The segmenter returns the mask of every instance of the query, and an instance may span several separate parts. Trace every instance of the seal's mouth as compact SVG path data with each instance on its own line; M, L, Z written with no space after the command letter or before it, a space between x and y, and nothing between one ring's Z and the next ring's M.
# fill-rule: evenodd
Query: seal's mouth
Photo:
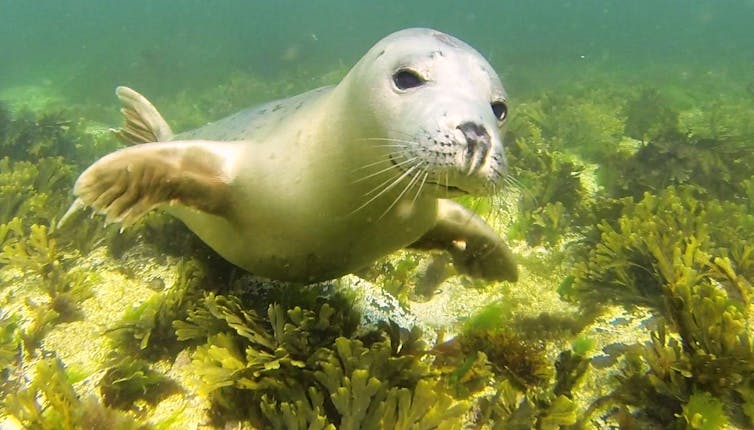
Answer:
M449 197L454 197L471 194L471 193L467 191L456 186L445 183L430 180L426 180L424 184L435 186L439 188ZM389 157L391 164L400 171L405 173L406 169L399 163L397 163L391 154Z
M426 181L427 184L433 185L438 187L444 190L451 196L455 196L466 195L470 194L469 192L455 186L440 183L431 181Z

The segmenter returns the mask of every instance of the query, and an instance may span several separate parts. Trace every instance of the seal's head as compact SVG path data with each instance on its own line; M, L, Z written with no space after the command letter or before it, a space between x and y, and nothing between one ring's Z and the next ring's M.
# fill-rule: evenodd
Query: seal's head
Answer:
M415 28L393 33L380 41L363 57L346 78L353 98L358 93L360 115L371 117L364 138L382 149L394 168L392 175L402 172L404 178L438 197L466 194L492 194L505 175L506 164L500 130L507 117L507 96L499 78L489 63L475 50L465 43L449 35L431 29Z

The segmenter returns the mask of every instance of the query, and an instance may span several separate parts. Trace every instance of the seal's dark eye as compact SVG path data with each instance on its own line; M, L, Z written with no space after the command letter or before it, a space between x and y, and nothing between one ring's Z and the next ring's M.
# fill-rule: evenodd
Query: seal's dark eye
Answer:
M500 101L499 102L495 102L491 104L491 106L493 113L497 119L501 121L505 119L507 115L507 106L504 102Z
M396 72L393 76L393 81L396 87L401 90L405 90L421 86L425 81L422 77L419 76L417 72L407 69L401 69Z

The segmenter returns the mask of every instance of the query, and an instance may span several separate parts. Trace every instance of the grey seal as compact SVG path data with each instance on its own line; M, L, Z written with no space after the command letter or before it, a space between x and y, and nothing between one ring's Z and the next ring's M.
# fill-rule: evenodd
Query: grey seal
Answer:
M498 192L507 168L500 129L507 117L507 95L496 72L480 54L461 40L432 29L415 28L395 32L376 43L338 84L248 109L194 130L176 135L150 101L126 86L116 90L126 122L118 135L135 145L107 154L87 168L74 183L75 201L67 215L89 205L108 220L128 226L151 209L160 208L177 217L214 250L230 262L257 275L284 281L311 282L335 278L359 269L392 252L405 247L447 250L460 272L487 279L516 281L518 275L513 256L501 237L476 214L448 198L467 194L486 195Z

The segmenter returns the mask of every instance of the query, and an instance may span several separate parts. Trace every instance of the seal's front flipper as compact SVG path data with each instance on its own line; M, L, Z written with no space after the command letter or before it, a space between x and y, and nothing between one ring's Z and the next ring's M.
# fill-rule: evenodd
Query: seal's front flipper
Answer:
M453 258L455 266L460 272L485 279L496 280L518 281L518 271L513 255L503 240L484 220L468 209L450 200L440 199L438 203L438 214L435 226L410 247L420 249L443 249L448 251Z
M162 142L171 140L173 137L173 133L170 127L155 107L143 96L137 92L125 86L116 87L116 94L123 106L121 110L125 120L124 126L119 129L112 129L118 138L127 144L134 144L152 142Z
M228 171L228 160L235 157L239 147L235 143L206 141L176 141L161 143L148 143L119 150L100 159L82 173L75 183L74 192L78 199L74 206L88 205L107 217L107 222L122 222L124 226L130 225L146 212L162 204L181 205L214 214L223 214L230 208L229 187L233 172Z

